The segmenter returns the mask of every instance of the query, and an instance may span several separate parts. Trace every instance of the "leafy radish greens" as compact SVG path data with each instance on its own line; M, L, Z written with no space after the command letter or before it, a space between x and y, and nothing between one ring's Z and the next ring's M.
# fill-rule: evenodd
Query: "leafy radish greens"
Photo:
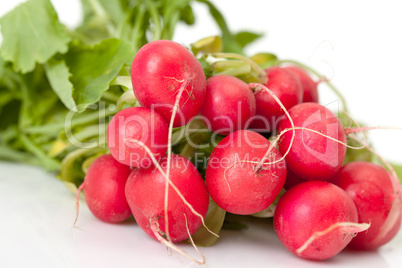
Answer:
M1 32L3 39L0 50L0 159L40 165L50 171L60 172L59 179L80 185L85 175L83 167L88 165L86 160L107 152L105 145L105 128L111 116L124 107L135 105L133 101L122 95L128 90L124 77L129 77L129 67L138 49L150 41L161 39L172 39L178 22L192 25L197 21L192 10L195 1L206 5L220 28L224 37L223 46L227 52L242 53L243 47L261 35L243 32L236 35L231 33L221 13L209 0L145 0L141 1L129 0L81 0L84 16L81 24L75 29L69 29L59 22L56 11L49 0L29 0L18 6L0 19ZM86 143L85 148L80 148L69 141L68 136L72 136L80 143ZM71 124L65 125L65 118L71 118Z

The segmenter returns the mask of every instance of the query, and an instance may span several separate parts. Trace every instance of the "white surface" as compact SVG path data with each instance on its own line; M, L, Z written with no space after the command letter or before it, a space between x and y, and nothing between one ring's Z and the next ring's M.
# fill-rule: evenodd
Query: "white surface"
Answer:
M80 214L77 224L80 229L73 228L72 224L75 218L75 197L61 182L55 179L53 175L35 167L0 162L0 209L2 216L0 223L0 267L105 267L200 267L175 252L170 256L165 247L147 236L132 220L119 224L107 224L98 220L91 214L83 200L81 200ZM323 262L306 261L293 255L284 248L276 237L271 221L258 219L250 224L248 230L238 231L222 230L220 241L212 247L199 249L207 257L207 263L204 267L212 268L233 267L380 267L400 267L402 260L402 231L389 243L377 251L369 252L344 251L333 258ZM188 244L178 244L194 256L194 250Z
M396 1L382 1L380 7L378 1L266 1L258 0L240 1L219 0L215 2L224 13L232 30L248 29L265 33L265 37L247 50L250 54L260 51L274 52L282 58L296 59L312 66L329 77L346 96L353 116L371 125L389 125L402 127L402 90L401 75L402 49L400 3ZM93 217L83 201L78 224L81 230L71 228L75 216L74 197L55 177L36 168L0 162L0 209L2 216L0 223L0 267L198 267L176 253L169 257L166 248L148 237L132 222L116 225L102 223ZM375 252L355 252L347 251L326 262L312 262L302 260L287 252L276 237L269 221L255 223L246 231L223 231L220 241L212 248L201 248L202 253L207 257L207 267L400 267L402 260L402 232L390 243ZM195 12L201 25L191 29L180 25L174 39L186 45L205 36L217 34L218 30L202 5L197 4ZM379 153L393 161L402 162L400 155L402 150L401 131L374 131L370 134ZM76 25L80 14L78 1L53 0L61 20L71 27ZM320 86L322 104L330 103L336 99L324 86ZM21 1L0 1L0 15L5 13ZM195 253L189 245L181 245L190 252Z

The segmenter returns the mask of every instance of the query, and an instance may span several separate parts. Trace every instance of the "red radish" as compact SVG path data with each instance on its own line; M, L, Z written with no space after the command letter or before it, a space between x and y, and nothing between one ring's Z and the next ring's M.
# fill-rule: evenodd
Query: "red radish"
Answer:
M134 169L130 175L126 185L125 193L132 212L139 226L150 236L156 239L155 231L164 238L168 239L165 227L165 200L164 198L166 177L155 167L147 169ZM201 176L193 164L187 159L179 155L173 155L170 164L170 180L177 188L191 207L205 219L209 203L209 198L206 186ZM192 234L202 225L202 221L200 217L193 213L189 207L169 185L168 210L169 234L172 242L178 242L186 239ZM163 171L166 172L167 160L165 156L160 162Z
M220 134L225 135L241 129L245 129L250 125L256 110L256 102L253 94L246 83L235 77L227 75L217 75L207 79L207 87L205 101L200 113L204 118L209 129Z
M303 91L303 95L302 102L314 102L318 103L319 101L318 92L317 88L318 82L315 82L306 71L296 66L290 66L283 68L290 71L297 76L301 84L302 89Z
M309 180L326 180L334 176L341 166L345 157L346 151L346 137L345 132L341 123L334 113L322 105L315 103L303 103L293 107L288 111L296 128L293 143L288 154L285 156L287 166L294 174L302 179ZM278 146L280 152L284 155L288 150L293 135L293 131L288 131L281 134L282 131L291 128L291 123L287 117L279 122L278 131L281 135Z
M359 233L352 241L349 246L356 249L375 249L389 242L397 233L401 225L400 194L398 189L394 189L391 176L386 169L376 164L365 162L352 162L343 166L332 181L334 183L346 191L356 204L359 216L359 222L371 222L371 227L367 232Z
M303 94L300 82L294 74L288 70L278 67L272 67L265 70L269 79L265 86L273 92L278 98L286 109L289 109L297 104L301 103ZM277 102L272 97L269 93L263 90L255 91L256 107L256 111L257 117L252 124L251 128L261 132L273 132L277 127L277 122L280 117L284 115L284 112Z
M112 223L120 222L130 217L132 213L125 197L125 184L131 172L131 168L118 162L110 154L99 156L90 166L86 174L84 182L82 187L84 192L86 202L91 212L99 219L105 222Z
M290 251L296 255L303 258L315 260L322 260L330 258L334 256L344 249L351 240L356 232L362 231L368 229L368 224L357 224L358 216L356 207L352 199L340 188L330 183L321 181L308 181L295 186L288 191L282 196L277 205L274 216L274 228L282 244Z
M168 142L168 126L165 120L156 112L146 108L140 107L132 107L120 111L113 117L108 126L107 137L108 146L111 153L116 160L122 163L133 167L144 168L150 167L153 163L148 153L144 150L143 146L138 145L135 141L139 141L146 145L151 151L154 156L158 160L165 154Z
M181 94L178 110L174 120L174 127L179 127L184 125L189 122L192 118L198 114L204 101L206 84L206 78L202 67L199 61L183 46L175 42L167 40L157 40L144 45L137 53L133 61L131 68L131 76L134 93L141 106L154 109L164 117L167 122L169 122L177 95ZM180 90L183 85L185 90Z
M282 156L270 143L266 138L256 132L245 130L239 130L225 137L214 149L209 159L206 174L206 181L209 193L216 204L225 210L231 213L245 215L259 212L267 208L274 200L283 186L286 176L286 166L284 160L271 164L267 163L279 160ZM267 157L260 169L255 169L266 154L269 147L272 150Z

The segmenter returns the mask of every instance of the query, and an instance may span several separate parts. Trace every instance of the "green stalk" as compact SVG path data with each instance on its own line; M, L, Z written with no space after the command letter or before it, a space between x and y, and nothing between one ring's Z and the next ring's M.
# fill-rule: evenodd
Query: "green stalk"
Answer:
M161 39L162 35L162 28L160 20L159 13L156 7L156 6L152 0L146 0L145 2L148 7L150 15L151 18L154 25L153 32L153 39L151 40L157 40Z
M124 92L125 91L129 90L133 90L132 82L131 81L131 77L129 76L118 76L109 84L112 86L116 85L119 86L123 87Z
M0 159L15 162L27 163L28 164L36 165L40 166L41 162L38 158L26 153L15 150L7 146L0 145Z
M77 118L73 118L71 124L71 128L81 125L87 124L91 122L93 122L100 119L98 115L103 114L107 117L115 114L115 111L111 111L108 109L103 109L96 112L91 113ZM65 122L61 122L61 123L42 125L44 126L37 126L29 127L24 130L24 133L35 134L47 134L51 133L56 132L57 135L59 131L61 131L65 126Z
M133 35L134 39L134 43L133 48L134 46L134 51L138 51L140 47L140 41L142 37L143 31L142 26L143 28L143 23L146 11L145 7L142 5L141 5L137 8L139 8L139 12L137 13L135 17Z
M110 92L110 91L106 91L102 93L102 98L105 100L113 102L117 102L119 99L121 97L115 94Z
M100 4L98 0L88 0L89 3L92 9L96 15L97 16L105 23L106 29L109 35L115 37L116 30L114 26L110 21L109 17L107 13L104 9L102 5Z
M28 151L35 155L42 163L42 164L45 168L46 169L50 171L55 171L60 170L61 166L59 162L52 158L47 155L40 147L35 144L25 135L20 135L20 139L23 144L27 150Z

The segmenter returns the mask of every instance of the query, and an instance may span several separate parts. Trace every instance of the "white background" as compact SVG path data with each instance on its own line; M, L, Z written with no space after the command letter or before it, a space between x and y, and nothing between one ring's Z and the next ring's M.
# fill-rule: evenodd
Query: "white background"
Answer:
M402 127L402 66L402 26L401 5L399 1L340 1L298 0L274 1L253 0L243 1L215 0L216 4L224 14L232 31L249 30L264 33L264 37L247 49L249 55L258 52L273 52L283 59L294 59L308 64L327 76L345 96L352 116L372 126L389 126ZM81 231L71 228L74 211L74 198L52 175L39 170L0 162L0 210L3 214L0 224L0 265L5 268L19 264L26 266L51 267L62 266L88 267L95 264L99 267L122 266L152 267L159 264L165 267L196 266L177 254L169 257L164 247L147 238L136 226L128 223L116 226L102 223L92 217L83 202L79 224ZM402 262L402 238L401 231L396 239L376 252L364 253L345 252L325 263L307 262L294 257L281 246L270 227L267 233L265 224L257 223L256 228L243 232L224 232L221 240L215 247L201 249L208 259L208 267L222 267L231 263L230 267L259 266L284 266L361 267L395 267ZM187 45L201 38L220 33L203 5L195 4L197 26L190 28L180 24L173 39ZM402 163L401 153L402 149L402 130L375 130L370 135L377 151L390 161ZM78 26L81 14L79 0L53 0L61 21L70 27ZM321 104L327 104L337 100L323 84L319 88ZM22 1L16 0L0 0L0 16Z

